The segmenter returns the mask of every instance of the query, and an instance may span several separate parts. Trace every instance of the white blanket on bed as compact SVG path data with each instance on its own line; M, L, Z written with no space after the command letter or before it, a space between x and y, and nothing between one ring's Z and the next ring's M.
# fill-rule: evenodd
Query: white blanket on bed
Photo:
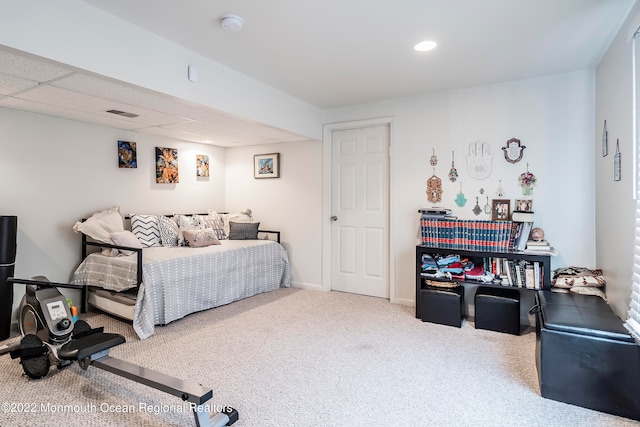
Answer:
M222 240L222 244L200 248L178 247L152 247L143 249L143 282L138 293L133 320L134 329L142 340L154 334L154 325L166 324L195 312L222 305L263 292L290 286L291 280L289 261L286 253L280 244L265 240ZM96 253L88 256L75 271L72 283L100 287L112 290L121 291L135 286L137 268L135 255L120 257L107 257Z

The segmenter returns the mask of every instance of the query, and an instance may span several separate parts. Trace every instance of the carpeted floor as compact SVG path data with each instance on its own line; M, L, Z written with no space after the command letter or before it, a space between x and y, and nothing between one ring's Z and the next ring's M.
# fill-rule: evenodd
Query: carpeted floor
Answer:
M468 322L460 329L415 320L413 308L394 305L385 300L335 292L326 293L292 289L281 289L194 315L157 329L155 336L140 342L129 325L105 315L92 313L87 316L89 323L126 336L128 342L111 350L111 356L201 384L214 391L209 409L230 405L241 413L237 426L570 426L637 426L637 422L542 398L539 394L534 358L535 333L515 336L476 329ZM44 380L26 380L18 363L6 356L0 358L1 426L195 426L194 418L180 399L92 367L84 371L76 364L58 372L54 369Z

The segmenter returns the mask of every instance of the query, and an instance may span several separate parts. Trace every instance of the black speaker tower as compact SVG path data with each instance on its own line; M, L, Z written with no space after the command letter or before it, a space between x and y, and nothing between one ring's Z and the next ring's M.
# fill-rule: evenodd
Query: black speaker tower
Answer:
M13 284L7 284L7 278L13 277L15 264L17 240L17 216L0 216L0 340L4 340L10 337L12 308L13 302Z

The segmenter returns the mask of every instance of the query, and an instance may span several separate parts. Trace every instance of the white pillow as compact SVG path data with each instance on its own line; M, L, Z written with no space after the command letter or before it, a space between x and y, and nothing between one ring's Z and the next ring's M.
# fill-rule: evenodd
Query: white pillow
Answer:
M119 207L114 207L96 213L83 222L77 221L73 227L74 232L80 232L94 240L101 243L114 244L109 234L120 231L124 231L124 220Z
M252 212L251 209L245 209L247 210L224 214L220 215L224 221L224 231L226 236L229 236L230 232L230 228L229 221L238 222L242 222L246 223L253 222Z
M178 225L179 229L178 234L178 246L186 246L188 245L185 240L184 235L184 230L201 230L205 228L204 217L197 215L193 215L189 216L185 215L174 215L174 219Z
M115 245L128 247L135 248L143 248L141 241L132 232L128 230L116 232L110 234L110 237ZM131 255L136 252L129 250L118 249L124 255Z

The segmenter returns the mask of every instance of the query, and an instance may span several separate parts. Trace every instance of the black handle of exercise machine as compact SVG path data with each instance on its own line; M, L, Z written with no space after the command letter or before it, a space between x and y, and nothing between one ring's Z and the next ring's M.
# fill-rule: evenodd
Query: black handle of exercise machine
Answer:
M40 276L29 279L24 279L16 278L12 277L8 278L6 282L11 284L15 283L29 285L34 285L42 287L56 287L75 289L81 289L85 286L73 284L51 282L43 276Z

